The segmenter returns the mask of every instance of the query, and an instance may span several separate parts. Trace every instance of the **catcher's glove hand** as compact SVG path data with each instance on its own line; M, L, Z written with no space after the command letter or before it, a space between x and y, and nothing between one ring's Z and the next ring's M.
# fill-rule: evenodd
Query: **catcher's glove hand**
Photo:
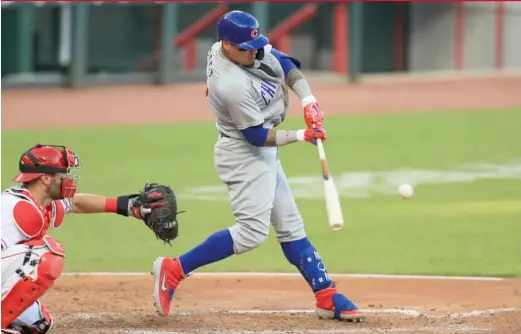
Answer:
M168 186L156 183L147 183L142 191L135 197L131 201L133 210L139 210L144 214L142 219L149 228L153 231L157 238L171 245L170 241L175 239L178 235L178 229L177 214L182 213L177 211L177 203L175 195L172 189Z

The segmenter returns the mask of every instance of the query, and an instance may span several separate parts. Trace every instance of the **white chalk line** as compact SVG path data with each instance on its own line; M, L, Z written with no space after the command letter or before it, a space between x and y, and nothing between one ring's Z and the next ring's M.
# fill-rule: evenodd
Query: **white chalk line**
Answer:
M439 333L459 331L472 332L481 332L488 331L488 329L475 327L462 324L450 324L443 326L415 328L364 328L320 330L294 330L290 333L310 333L314 334L339 333L409 333L430 332ZM367 314L399 314L413 318L423 317L431 319L459 319L490 315L509 312L521 311L521 307L512 307L510 308L504 308L454 313L443 315L431 315L412 309L360 309ZM175 312L170 316L201 316L214 314L261 315L266 315L289 314L293 315L302 314L312 314L316 311L310 309L306 310L298 309L293 310L290 309L286 310L235 310L221 311L209 310L198 312ZM221 331L198 329L197 333L220 334L281 334L289 332L287 331L252 331L248 330L232 331ZM187 334L193 332L165 331L152 331L149 329L137 329L135 328L118 331L119 333L146 334ZM116 314L108 313L87 313L83 312L71 315L77 319L90 320L96 319L102 320L104 316L113 316Z
M472 326L460 325L450 325L446 326L427 327L419 328L383 328L379 329L375 328L362 328L315 330L306 329L302 330L280 331L276 330L272 331L253 331L247 330L233 331L197 330L197 333L212 334L277 334L298 333L315 334L338 333L344 333L348 334L355 333L368 333L372 334L385 333L419 333L424 332L439 333L459 331L472 332L483 332L488 330L484 328L480 328ZM125 330L119 333L145 334L191 334L194 332L163 331L137 330Z
M331 276L341 278L360 278L383 279L403 279L438 280L458 280L481 281L501 281L506 279L503 277L495 277L451 276L429 275L400 275L378 274L336 274L332 273ZM198 273L193 273L192 276L201 277L273 277L301 277L299 273L280 273L258 272L200 272ZM147 272L65 272L63 276L148 276L151 274Z
M439 333L456 331L477 332L489 331L487 329L463 325L450 325L446 326L415 328L359 328L336 330L306 330L292 331L292 333L309 333L313 334L342 333L407 333L432 332ZM450 318L454 319L475 317L500 313L521 311L521 307L495 309L479 310L441 315L431 315L412 309L361 309L366 314L399 314L413 318L422 317L433 319L442 319ZM351 274L331 274L340 278L370 278L403 279L449 280L503 281L504 277L487 277L423 275L352 274ZM217 311L211 310L199 312L175 312L171 315L186 316L217 314L259 315L266 314L270 315L283 314L313 314L315 310L304 310L243 310ZM209 277L300 277L300 274L294 273L239 272L204 272L200 273L193 273L194 276ZM64 276L147 276L151 273L137 272L66 272ZM198 329L198 333L219 334L237 334L241 333L248 334L280 334L287 333L287 331L221 331ZM147 334L188 334L193 332L159 331L151 331L147 329L126 329L118 333ZM76 313L77 319L102 319L104 315L114 315L109 313L84 313Z
M414 318L422 317L432 319L458 319L476 317L491 315L502 313L521 311L521 307L504 308L481 310L476 310L468 312L449 313L442 315L437 315L429 314L413 309L390 308L384 309L371 308L367 309L361 309L361 311L367 314L398 314ZM220 314L221 315L231 314L242 315L283 315L288 314L292 315L305 314L314 314L316 310L310 309L299 309L277 310L216 310L211 309L203 311L172 312L170 316L199 316ZM106 316L116 316L116 313L104 312L81 312L70 315L79 319L101 319Z
M477 310L469 312L450 313L445 315L433 315L425 313L412 309L361 309L361 311L365 313L384 314L388 313L391 314L399 314L415 318L418 317L423 317L431 319L441 319L450 318L454 319L476 317L501 313L521 311L521 307L509 307L511 308L506 308L483 310ZM314 313L314 310L239 310L237 311L225 311L219 313L244 314L303 314ZM185 314L186 315L190 315L190 312Z

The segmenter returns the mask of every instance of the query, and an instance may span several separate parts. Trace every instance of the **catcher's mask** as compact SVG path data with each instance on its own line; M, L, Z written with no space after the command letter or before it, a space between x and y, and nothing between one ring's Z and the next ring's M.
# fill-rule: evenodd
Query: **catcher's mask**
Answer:
M78 155L67 147L58 145L44 145L39 144L29 149L21 155L19 162L19 169L20 173L12 179L15 182L26 183L34 180L44 174L48 174L59 175L62 180L61 189L61 198L73 197L77 188L77 184L79 180L78 171L81 166L81 162Z

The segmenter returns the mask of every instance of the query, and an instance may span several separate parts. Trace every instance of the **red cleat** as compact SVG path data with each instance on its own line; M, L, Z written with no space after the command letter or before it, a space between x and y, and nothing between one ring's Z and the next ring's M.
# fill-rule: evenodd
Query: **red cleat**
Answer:
M159 257L153 264L151 273L154 277L154 292L153 296L154 300L154 304L158 313L162 316L168 316L170 309L171 302L173 298L175 290L179 284L185 277L185 275L178 259L175 259L163 257Z
M337 291L336 287L332 285L332 287L316 292L316 314L321 318L325 318L343 320L354 322L361 322L365 319L365 315L361 312L355 304Z

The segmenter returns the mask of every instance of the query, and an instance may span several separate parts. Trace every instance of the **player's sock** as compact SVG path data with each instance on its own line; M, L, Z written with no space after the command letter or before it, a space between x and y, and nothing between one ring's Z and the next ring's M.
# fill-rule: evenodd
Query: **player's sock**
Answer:
M185 274L188 274L194 270L205 265L213 263L226 258L234 254L233 240L228 228L214 233L208 237L205 241L186 253L180 256L179 260Z
M307 237L294 241L281 243L281 246L288 261L296 267L300 272L315 293L316 292L331 287L332 282L318 253Z

